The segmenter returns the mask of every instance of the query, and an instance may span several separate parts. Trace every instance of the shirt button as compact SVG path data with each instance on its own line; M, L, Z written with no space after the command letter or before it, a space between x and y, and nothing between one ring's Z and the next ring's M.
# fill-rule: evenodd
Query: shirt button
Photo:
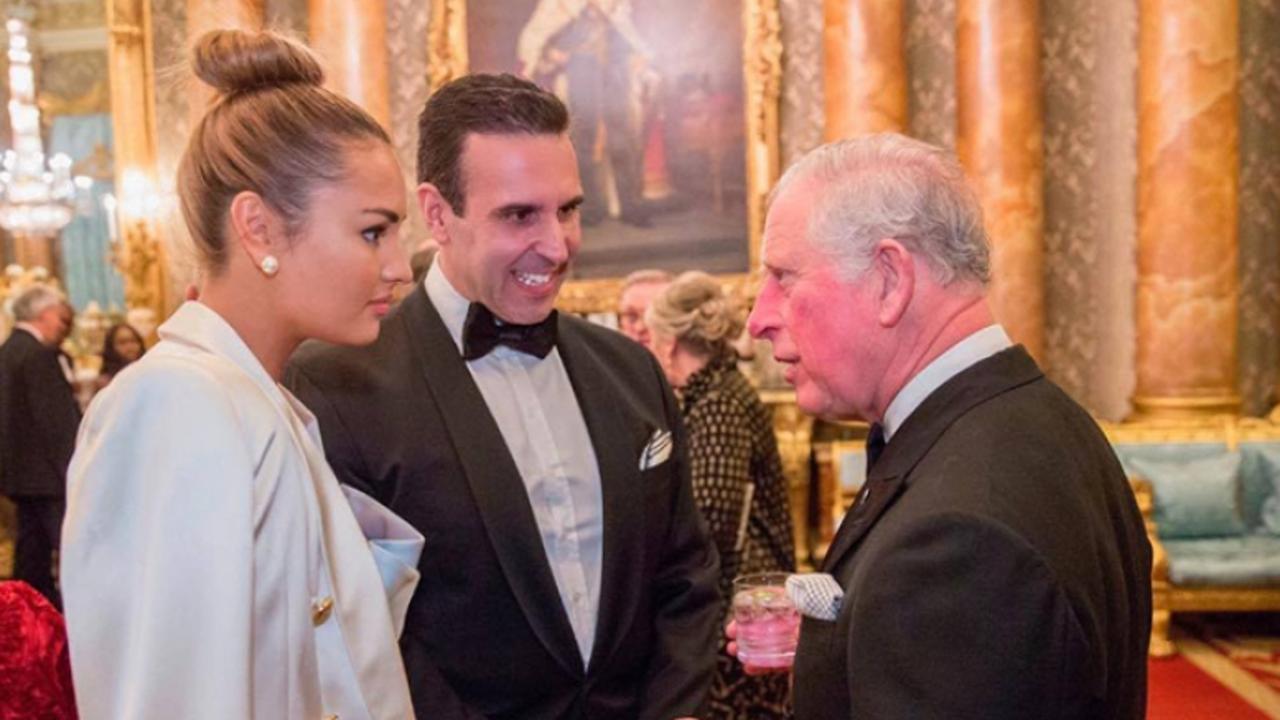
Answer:
M311 606L313 623L316 627L326 622L332 612L334 601L331 596L324 596L324 597L313 600Z

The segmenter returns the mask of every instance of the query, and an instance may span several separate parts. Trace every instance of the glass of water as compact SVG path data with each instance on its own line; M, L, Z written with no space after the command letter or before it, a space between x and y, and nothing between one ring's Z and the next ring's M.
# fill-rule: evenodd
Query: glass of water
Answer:
M738 658L742 664L768 668L786 668L792 665L798 640L800 621L799 614L786 592L785 585L788 573L776 572L743 575L735 579L732 611L737 630Z

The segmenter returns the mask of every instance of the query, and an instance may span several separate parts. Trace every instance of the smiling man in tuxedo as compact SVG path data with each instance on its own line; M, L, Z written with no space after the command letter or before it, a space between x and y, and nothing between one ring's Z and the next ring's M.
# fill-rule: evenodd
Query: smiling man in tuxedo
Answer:
M422 580L408 614L401 645L418 715L433 718L636 718L664 720L697 713L711 679L718 608L716 555L693 503L679 410L658 366L644 349L612 331L554 311L554 302L580 244L579 211L583 193L564 104L537 86L509 75L472 75L448 83L430 98L419 119L419 203L440 250L425 279L384 322L378 342L367 348L306 347L294 361L290 383L319 419L327 455L341 479L377 497L423 532Z

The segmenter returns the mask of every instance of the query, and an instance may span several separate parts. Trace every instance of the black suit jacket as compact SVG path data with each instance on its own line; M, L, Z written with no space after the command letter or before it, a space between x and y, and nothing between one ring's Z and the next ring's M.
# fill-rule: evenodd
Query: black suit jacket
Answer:
M0 347L0 493L15 498L65 498L65 475L73 452L80 416L78 403L59 363L57 350L46 346L25 330L17 328Z
M1151 618L1150 580L1151 551L1132 492L1109 444L1089 415L1047 379L1019 346L990 357L951 379L928 397L894 435L867 478L868 497L850 511L832 543L824 567L845 589L844 603L835 623L804 618L794 672L797 720L927 718L1134 720L1145 717L1146 660Z
M718 606L716 555L692 500L679 410L658 366L644 350L621 335L570 316L560 315L558 347L583 412L601 471L604 528L598 624L592 659L585 669L549 565L524 485L496 424L437 311L420 285L384 322L378 342L366 348L304 347L292 363L289 383L319 418L327 455L339 477L379 499L425 534L421 583L410 606L401 645L418 716L425 718L669 718L695 713L703 701L713 667ZM641 472L640 454L657 428L673 431L677 450L666 464Z

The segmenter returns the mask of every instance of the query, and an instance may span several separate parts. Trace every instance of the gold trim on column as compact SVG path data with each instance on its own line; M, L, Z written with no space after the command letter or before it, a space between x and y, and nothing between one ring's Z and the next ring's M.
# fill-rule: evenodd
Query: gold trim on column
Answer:
M126 193L126 177L136 173L150 181L147 188L154 193L156 168L156 122L154 94L154 70L152 58L150 0L107 0L108 62L110 79L115 161L115 186L117 194ZM142 215L130 215L131 208L146 206L145 202L122 202L119 206L118 217L121 233L114 259L124 279L125 304L129 308L150 308L158 321L167 315L167 271L164 248L155 229L153 218Z
M779 172L779 101L781 90L783 48L779 0L743 0L743 69L745 89L745 131L750 272L721 275L730 291L741 297L748 297L754 286L752 275L760 264L760 246L767 196ZM434 0L428 36L428 80L432 90L468 72L466 13L466 0ZM562 310L578 313L613 312L622 279L611 278L568 282L559 294L557 305Z
M1176 420L1218 415L1238 415L1242 401L1238 395L1219 395L1199 397L1162 397L1134 396L1132 400L1134 407L1130 420L1135 422L1161 419Z

